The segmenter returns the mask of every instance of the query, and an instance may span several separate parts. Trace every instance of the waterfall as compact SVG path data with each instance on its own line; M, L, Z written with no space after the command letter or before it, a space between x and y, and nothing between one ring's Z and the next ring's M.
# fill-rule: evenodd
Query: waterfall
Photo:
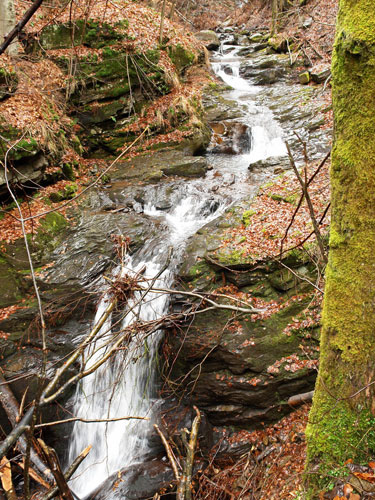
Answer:
M254 191L247 181L250 160L283 153L280 128L276 123L270 110L261 108L255 104L254 99L257 89L239 76L240 59L235 57L236 48L228 54L217 56L213 65L215 72L234 89L229 92L229 98L240 100L246 105L247 111L241 121L252 128L252 145L250 150L232 157L211 154L207 156L214 168L202 179L173 181L175 188L172 198L172 208L165 210L157 210L158 185L147 187L144 210L145 216L160 219L160 235L151 240L137 253L127 259L122 268L115 271L113 275L126 274L134 276L142 269L142 278L145 283L159 274L154 286L160 288L171 288L176 268L180 262L188 240L201 227L220 215L235 201ZM146 339L138 338L135 334L125 347L92 374L83 379L77 387L73 412L75 416L86 419L99 420L132 416L142 417L148 420L124 420L107 423L75 423L69 448L69 463L90 443L93 448L70 483L72 489L81 499L99 486L108 476L125 467L142 459L148 452L148 440L158 407L157 380L155 367L158 347L162 333L157 331ZM142 292L137 292L124 309L120 330L130 325L137 319L148 321L160 318L168 312L168 295L158 293L148 293L139 305ZM117 336L112 327L113 318L109 317L102 327L97 340L85 354L86 368L92 366L109 348L112 336ZM95 321L99 320L111 298L105 293L98 306ZM165 269L169 247L173 250L169 267ZM223 67L228 64L232 65L232 75L225 74ZM220 185L218 189L216 173L220 174Z

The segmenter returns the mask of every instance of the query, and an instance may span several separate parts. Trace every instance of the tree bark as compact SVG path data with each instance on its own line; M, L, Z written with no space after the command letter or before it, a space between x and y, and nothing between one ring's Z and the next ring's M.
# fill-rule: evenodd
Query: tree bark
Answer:
M338 20L332 66L332 73L335 132L331 172L332 198L332 217L329 259L327 270L321 342L321 363L307 431L308 449L307 471L315 474L308 474L311 498L315 498L313 489L324 488L324 484L336 469L348 459L358 462L364 460L375 453L375 330L374 324L375 312L375 228L374 205L375 181L375 108L374 104L375 86L374 70L375 62L375 0L340 0Z
M16 22L15 9L14 4L14 0L1 0L0 5L0 45L6 36L13 28ZM7 53L10 55L15 55L18 51L18 46L16 42L8 46Z

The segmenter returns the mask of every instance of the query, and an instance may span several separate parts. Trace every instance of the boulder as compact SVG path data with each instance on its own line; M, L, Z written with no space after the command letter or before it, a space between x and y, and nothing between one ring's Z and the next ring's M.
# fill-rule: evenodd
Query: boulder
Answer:
M304 71L298 75L299 81L301 84L305 85L309 83L310 81L310 75L309 71Z
M208 50L217 50L220 46L221 44L218 36L214 31L208 30L203 30L196 33L195 32L195 36L198 40L202 41Z
M275 51L279 53L287 52L288 48L288 40L282 35L278 34L268 39L268 45Z
M246 46L250 45L251 41L250 43L249 37L245 35L240 35L237 41L238 45L245 46Z
M269 37L270 36L260 33L254 33L249 36L249 38L250 42L255 43L263 42L267 40Z
M330 65L322 63L317 65L313 67L310 71L311 78L314 82L319 84L324 82L330 77L331 73L331 69Z
M289 159L286 157L271 157L264 159L255 161L251 163L250 164L248 168L251 172L257 170L261 170L266 168L275 167L279 167L283 169L290 167Z
M148 462L135 464L128 467L117 472L111 476L105 481L94 491L85 497L83 500L106 500L110 498L114 500L146 500L154 497L154 495L162 490L169 490L172 483L173 485L174 477L173 472L168 462L160 460L154 460Z
M285 78L290 71L290 64L289 57L285 55L280 55L273 54L269 55L265 55L254 57L250 57L240 65L240 74L243 78L250 79L253 84L258 85L266 85L274 83Z

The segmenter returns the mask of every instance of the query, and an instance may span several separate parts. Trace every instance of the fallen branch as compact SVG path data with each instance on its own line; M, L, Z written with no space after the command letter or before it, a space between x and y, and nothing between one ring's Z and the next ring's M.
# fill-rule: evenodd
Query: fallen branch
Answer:
M89 453L92 447L91 445L90 445L82 451L69 467L64 475L66 481L68 481L72 476L79 466ZM42 496L41 500L50 500L55 497L58 493L60 489L56 486L51 490L43 497Z
M47 462L55 478L56 484L61 494L61 497L65 500L74 500L72 493L68 485L61 468L60 463L55 450L52 448L46 445L42 439L37 439L44 453Z
M300 394L292 396L288 399L288 405L289 405L293 407L299 406L306 403L311 402L314 394L314 390L309 392Z
M187 449L187 453L183 475L185 480L185 496L186 500L192 500L192 478L194 459L198 436L199 428L201 420L201 415L199 410L195 405L196 416L193 422L191 431L190 438Z
M19 416L22 412L15 397L3 375L0 372L0 401L12 426L16 425L19 419ZM53 481L53 477L51 472L42 461L37 454L34 448L32 446L30 457L33 464L39 473L49 482ZM21 435L17 446L23 454L26 454L27 444L25 437Z
M42 428L47 427L79 421L85 423L105 423L121 421L134 419L141 420L149 420L149 417L129 416L122 417L115 418L99 419L86 419L78 417L74 417L63 420L56 421L39 424L35 425L35 428Z

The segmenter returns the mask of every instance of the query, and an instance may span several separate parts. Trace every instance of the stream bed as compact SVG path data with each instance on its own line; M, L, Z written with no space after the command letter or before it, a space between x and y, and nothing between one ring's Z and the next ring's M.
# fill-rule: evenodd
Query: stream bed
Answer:
M323 119L321 104L313 103L311 98L320 90L296 84L288 56L258 51L257 45L235 46L229 36L223 35L221 48L211 56L212 69L224 84L212 86L204 96L206 119L213 131L210 145L203 156L189 156L178 150L162 150L121 165L111 175L111 183L91 191L86 197L76 225L54 251L55 265L43 277L46 296L52 290L79 295L83 289L101 298L97 304L94 323L100 320L110 299L106 292L108 279L120 276L139 277L146 288L151 282L154 288L173 288L177 276L189 260L198 261L191 245L197 240L205 252L209 233L215 229L232 208L245 201L248 205L261 186L290 168L284 140L291 144L298 164L304 157L294 131L298 132L308 142L308 152L311 159L320 159L329 147L330 131L319 128ZM156 328L150 335L131 335L126 346L109 361L79 383L66 408L73 416L92 420L115 419L132 416L141 418L104 423L76 423L53 436L60 450L68 448L64 461L69 465L86 446L92 445L92 450L69 484L79 500L138 500L151 497L161 486L170 484L174 478L152 424L159 421L164 401L160 398L159 349L164 333ZM127 303L120 322L115 314L105 321L95 342L85 354L85 368L93 366L122 331L138 321L156 322L175 306L167 293L144 293L139 291ZM253 425L253 414L245 414L242 407L243 393L233 391L235 404L214 404L210 398L215 392L216 375L212 375L196 405L206 405L209 422L216 425ZM64 348L69 353L92 327L92 313L89 309L79 320L73 317L51 331L51 351ZM130 237L131 251L120 267L111 238L116 235ZM38 371L30 346L21 353L28 368ZM292 384L296 391L305 389L306 382L296 378ZM235 360L230 353L228 362L233 373L240 373ZM5 368L15 374L17 361L9 361ZM70 309L84 309L79 299ZM265 420L266 411L256 412L257 418ZM215 369L225 358L211 361ZM215 399L223 398L219 392Z

